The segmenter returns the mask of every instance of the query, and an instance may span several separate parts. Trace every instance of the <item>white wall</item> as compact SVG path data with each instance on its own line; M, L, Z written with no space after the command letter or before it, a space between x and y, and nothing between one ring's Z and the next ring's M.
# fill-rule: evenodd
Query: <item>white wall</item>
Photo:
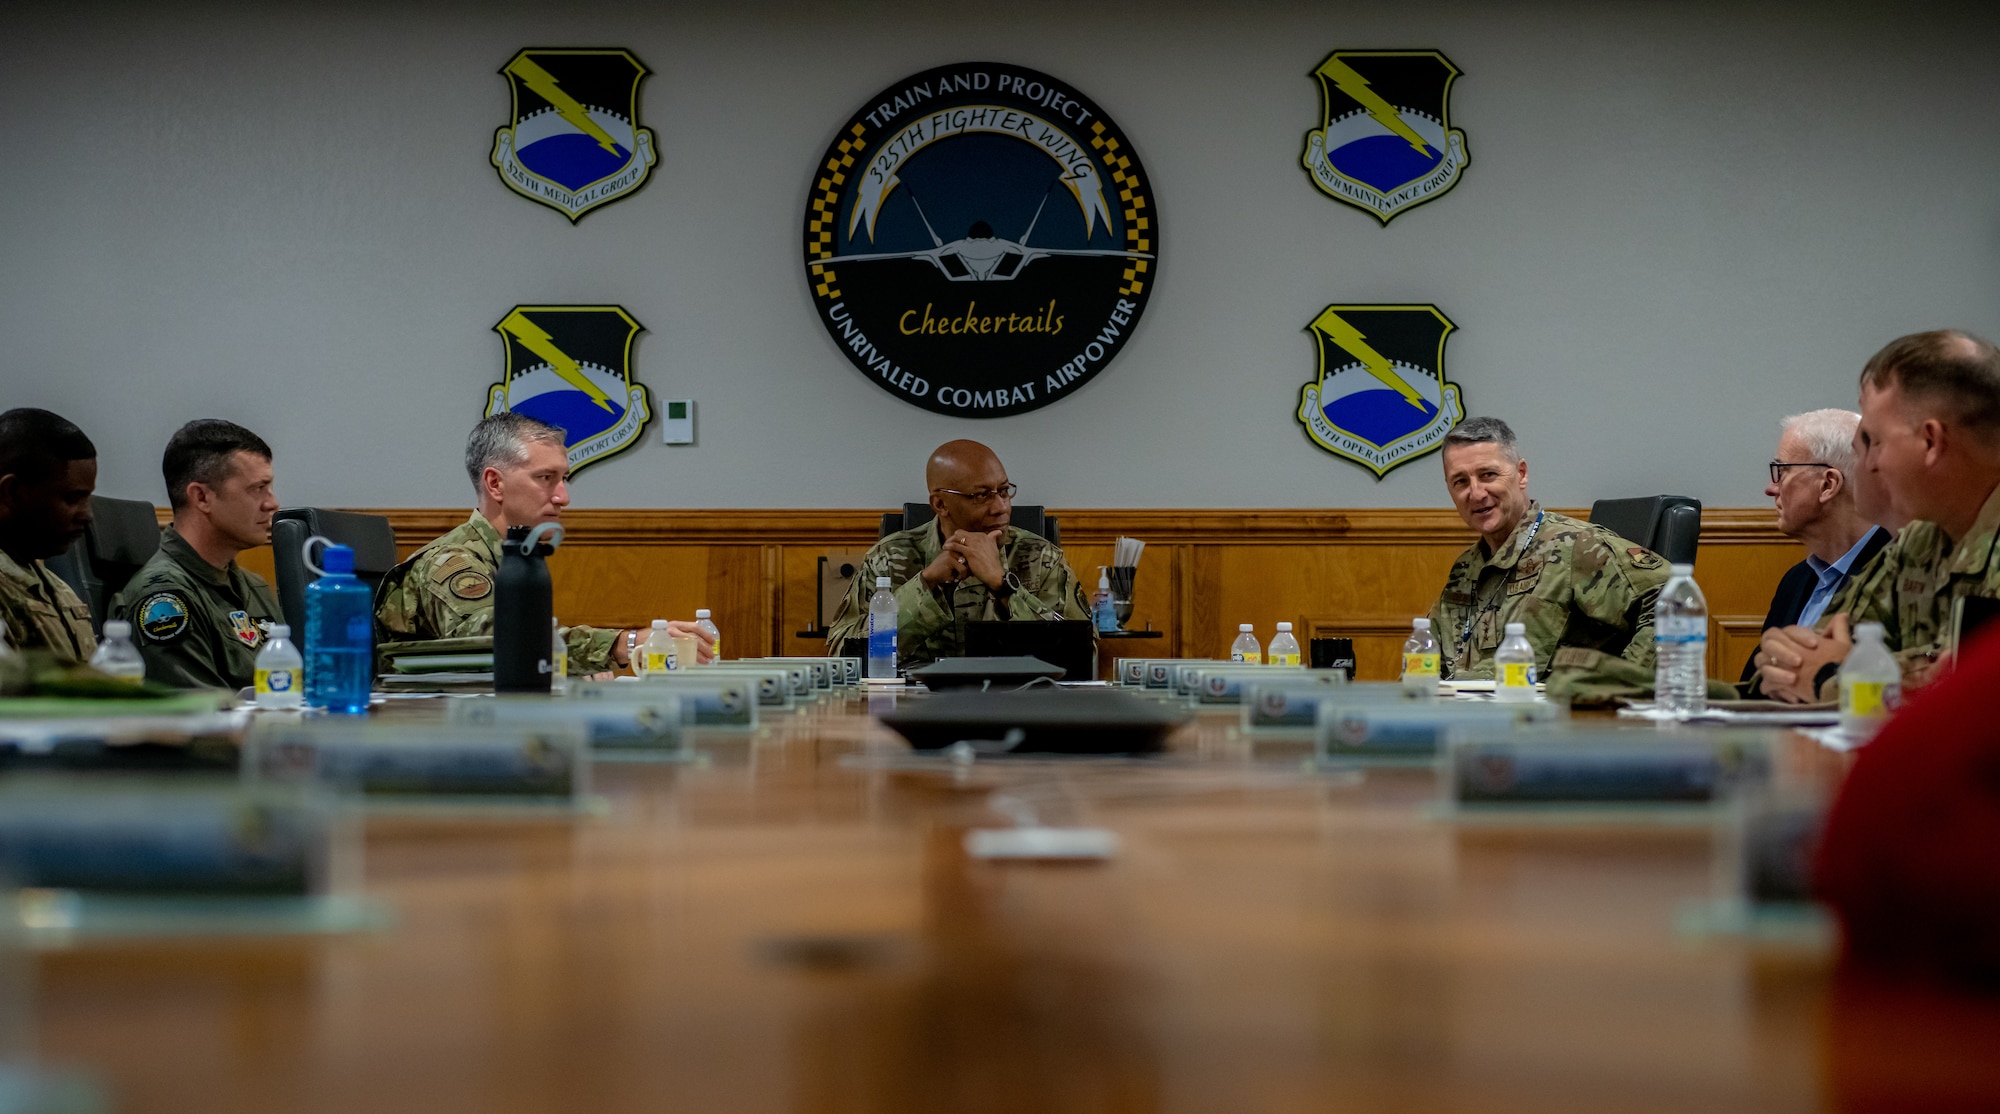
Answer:
M1556 505L1668 489L1721 505L1755 505L1781 413L1852 402L1860 362L1894 335L1947 324L2000 336L2000 5L1465 3L1203 5L671 3L323 5L61 3L10 12L0 44L0 343L0 406L44 405L78 421L100 445L104 493L159 498L159 448L183 419L224 415L254 427L278 448L279 492L289 504L459 506L469 497L456 458L501 360L494 323L515 303L620 302L650 328L636 359L655 396L698 399L699 446L644 445L581 476L575 499L585 506L879 506L913 497L926 451L949 436L973 435L997 447L1029 501L1072 506L1419 506L1445 503L1434 456L1378 480L1310 444L1293 415L1314 363L1304 326L1325 303L1435 301L1458 323L1447 361L1471 411L1504 415L1524 437L1538 496ZM1148 315L1120 359L1067 401L1012 419L959 422L906 405L864 380L830 343L809 305L797 234L815 159L853 106L907 72L969 58L1009 61L1048 71L1097 100L1133 137L1158 190L1163 258ZM525 45L625 45L653 68L642 103L664 151L654 183L576 225L505 190L486 159L509 102L499 66ZM1438 47L1463 69L1452 103L1472 160L1455 192L1384 227L1314 191L1297 159L1320 106L1310 70L1333 48Z

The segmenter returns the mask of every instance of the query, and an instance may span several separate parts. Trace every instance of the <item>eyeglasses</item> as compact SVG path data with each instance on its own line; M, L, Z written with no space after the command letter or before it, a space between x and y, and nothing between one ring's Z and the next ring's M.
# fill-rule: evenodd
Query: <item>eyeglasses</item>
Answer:
M1018 485L1010 482L996 488L967 492L946 488L932 489L935 491L959 496L978 503L989 503L997 499L1011 501L1019 489Z
M1769 473L1771 482L1775 484L1782 482L1783 470L1792 467L1815 467L1832 469L1836 466L1823 462L1782 462L1774 460L1769 462Z

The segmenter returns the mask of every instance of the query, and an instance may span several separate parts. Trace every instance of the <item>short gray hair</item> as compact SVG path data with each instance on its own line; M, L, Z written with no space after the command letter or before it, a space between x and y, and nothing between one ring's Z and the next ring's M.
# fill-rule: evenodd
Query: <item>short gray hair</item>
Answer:
M528 444L536 442L552 443L559 449L565 446L565 429L523 414L505 411L484 418L475 425L467 441L464 460L469 478L477 490L486 467L518 467L526 462Z
M1852 441L1860 419L1859 413L1837 408L1830 408L1806 412L1786 417L1781 424L1781 431L1795 434L1802 442L1811 461L1831 465L1851 481L1856 464Z
M1447 433L1444 440L1446 446L1490 443L1498 445L1510 459L1517 461L1521 459L1517 448L1514 431L1502 419L1486 416L1475 416L1464 420Z

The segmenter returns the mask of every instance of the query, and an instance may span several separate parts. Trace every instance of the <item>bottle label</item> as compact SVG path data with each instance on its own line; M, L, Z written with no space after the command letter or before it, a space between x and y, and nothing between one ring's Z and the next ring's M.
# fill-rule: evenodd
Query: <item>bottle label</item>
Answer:
M566 649L559 648L554 651L552 656L553 674L553 679L566 679L568 674L568 657Z
M255 692L260 695L293 693L299 691L301 687L298 668L279 668L275 669L259 667L255 671Z
M646 673L653 673L671 671L677 668L676 654L671 650L657 650L648 648L643 654L644 669Z
M897 655L897 630L895 626L885 624L879 628L876 624L876 617L871 613L868 629L868 650L870 658L882 658L895 659Z
M712 661L720 661L724 659L721 650L722 644L719 629L713 636L711 647Z
M1231 661L1235 663L1262 664L1262 652L1252 652L1232 651Z
M1705 642L1707 631L1706 617L1694 616L1671 616L1655 620L1656 641L1670 643Z
M1533 663L1505 663L1500 666L1498 682L1501 687L1512 688L1532 688L1536 681L1536 671Z
M1296 666L1300 664L1301 656L1296 653L1274 653L1269 655L1268 664L1274 666Z
M1855 717L1886 717L1900 701L1900 684L1892 682L1844 681L1840 686L1840 711L1843 715Z
M1403 656L1403 672L1405 676L1413 675L1435 677L1441 673L1441 655L1437 652L1405 652Z

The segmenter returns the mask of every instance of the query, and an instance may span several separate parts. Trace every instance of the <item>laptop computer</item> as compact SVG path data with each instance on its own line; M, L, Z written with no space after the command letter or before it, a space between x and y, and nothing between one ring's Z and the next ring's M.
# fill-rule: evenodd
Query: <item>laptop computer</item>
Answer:
M965 653L968 657L1034 657L1063 669L1065 681L1091 681L1096 679L1096 643L1093 625L1089 620L1059 620L1045 621L1016 619L1009 621L973 621L966 624Z

